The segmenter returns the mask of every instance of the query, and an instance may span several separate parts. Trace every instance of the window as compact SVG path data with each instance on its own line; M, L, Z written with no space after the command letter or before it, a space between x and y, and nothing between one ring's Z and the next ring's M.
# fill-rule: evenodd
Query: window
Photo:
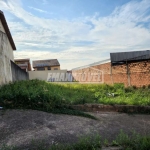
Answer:
M45 68L43 67L38 67L37 70L45 70Z
M54 70L58 70L58 68L54 68Z
M48 67L48 70L51 70L51 67Z

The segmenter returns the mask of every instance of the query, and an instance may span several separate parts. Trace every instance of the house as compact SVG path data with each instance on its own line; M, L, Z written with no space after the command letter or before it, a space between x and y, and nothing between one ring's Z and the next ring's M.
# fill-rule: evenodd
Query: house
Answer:
M19 67L27 72L27 71L31 71L31 68L30 59L16 59L14 60L15 62Z
M60 70L60 65L57 59L49 59L47 60L39 60L33 61L33 67L35 71L50 70Z
M7 84L7 83L22 80L28 80L29 78L29 77L28 73L23 70L17 65L14 62L14 58L13 51L16 50L16 47L12 37L8 26L4 15L2 11L0 11L0 85Z
M4 15L2 11L0 11L0 85L7 83L11 81L12 81L12 77L11 64L11 60L13 63L14 59L13 51L16 50L16 47L12 37L8 26Z

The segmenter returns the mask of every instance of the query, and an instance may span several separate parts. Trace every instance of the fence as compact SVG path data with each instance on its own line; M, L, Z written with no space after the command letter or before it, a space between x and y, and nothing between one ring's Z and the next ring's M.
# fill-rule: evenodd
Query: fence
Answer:
M72 74L68 72L66 71L68 70L47 70L45 71L29 71L29 79L32 80L30 79L35 79L44 80L50 82L72 82Z
M130 63L128 65L124 64L125 65L112 66L110 62L109 61L105 61L98 63L95 65L89 65L88 67L76 68L72 70L72 73L74 80L81 82L88 83L86 82L93 83L91 82L98 83L104 83L109 84L120 83L124 83L126 87L127 86L138 86L138 87L142 86L146 85L144 86L150 85L150 60L149 60L147 61L146 61Z
M11 65L12 77L12 81L26 80L30 79L29 78L29 76L28 72L27 72L23 70L17 65L13 62L11 60Z

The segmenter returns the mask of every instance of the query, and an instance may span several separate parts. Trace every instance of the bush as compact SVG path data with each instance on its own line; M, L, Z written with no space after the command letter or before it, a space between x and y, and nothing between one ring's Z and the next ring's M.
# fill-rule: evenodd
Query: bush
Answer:
M32 142L32 143L28 149L48 150L98 150L102 149L102 146L110 147L114 146L118 146L118 149L129 150L150 150L150 136L142 136L134 132L130 136L122 131L121 131L119 135L111 142L107 142L109 141L106 139L102 142L100 135L86 136L80 137L77 143L71 144L61 144L54 142L52 146L49 147L49 146L45 144L44 140L40 142L39 140L38 142L36 141ZM1 149L2 150L20 150L20 149L16 147L8 146L4 145Z
M67 93L67 89L63 86L60 84L50 84L44 81L36 80L32 80L28 81L20 81L12 83L7 84L9 85L4 85L0 87L0 106L4 107L4 109L31 109L44 111L49 112L57 113L74 115L87 117L89 118L96 119L94 116L87 114L81 111L74 110L66 106L68 103L66 99L70 98L70 96L68 97L65 96L69 93Z
M131 136L130 136L126 134L122 131L121 131L119 135L117 137L115 141L117 144L118 145L122 146L124 150L125 149L140 150L149 150L150 148L150 136L142 136L134 132L133 132Z
M112 85L102 84L66 84L48 83L44 81L35 80L32 80L28 81L20 81L8 84L0 87L0 106L2 106L6 108L19 108L30 109L45 110L50 111L54 109L55 108L60 108L67 104L68 105L79 104L92 103L109 104L113 105L117 104L134 105L150 105L150 89L148 88L142 89L144 88L136 88L132 87L124 88L123 84L116 84Z

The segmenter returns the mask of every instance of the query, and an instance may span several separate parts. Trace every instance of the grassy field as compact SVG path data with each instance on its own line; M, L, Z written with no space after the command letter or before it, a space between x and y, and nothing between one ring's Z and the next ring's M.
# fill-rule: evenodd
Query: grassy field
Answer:
M141 88L132 87L126 88L121 84L114 84L113 86L104 84L80 84L76 83L72 84L64 84L48 83L44 81L34 80L27 81L21 81L7 84L0 87L0 107L8 109L31 109L44 111L48 112L66 114L82 116L91 118L96 119L96 118L86 113L68 108L68 105L72 105L90 103L106 104L113 105L118 104L131 105L146 106L150 106L150 86Z
M21 81L2 86L0 88L0 106L10 107L14 107L15 106L19 108L25 107L30 108L45 107L49 107L46 109L49 109L63 105L68 104L78 104L91 103L108 104L112 105L116 104L133 105L140 105L150 106L150 86L146 87L140 88L133 87L125 88L123 84L114 84L113 86L104 84L64 84L48 83L44 81L35 80L32 80L28 81Z

